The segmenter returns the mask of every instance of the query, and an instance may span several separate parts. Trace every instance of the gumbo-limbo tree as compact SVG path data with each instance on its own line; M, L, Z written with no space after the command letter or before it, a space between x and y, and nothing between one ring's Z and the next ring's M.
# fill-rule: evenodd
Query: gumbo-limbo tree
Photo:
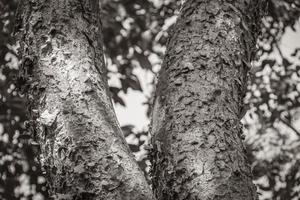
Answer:
M288 28L294 28L299 16L299 1L219 0L189 0L182 2L173 1L129 0L102 1L90 0L69 0L63 1L41 0L9 1L1 0L0 4L1 24L0 40L1 88L1 113L0 168L0 198L7 199L158 199L164 200L189 199L257 199L258 195L253 180L257 181L259 193L270 192L275 199L293 199L299 195L295 188L299 182L297 176L299 163L292 160L297 156L297 144L270 159L262 160L250 149L255 143L243 145L243 126L240 121L244 117L246 104L252 109L251 115L256 115L262 127L257 131L261 137L271 129L281 136L278 141L287 141L276 127L277 123L287 126L293 136L300 136L293 123L300 100L297 85L299 81L299 67L295 61L298 55L297 49L288 57L281 50L279 40ZM149 132L151 139L148 146L148 157L138 163L132 154L145 144L140 139L138 145L126 144L125 137L132 134L139 139L148 133L132 133L131 126L120 127L117 121L112 102L126 106L119 93L127 93L128 89L142 90L138 77L134 74L133 69L139 67L154 73L155 64L149 57L163 58L154 95L148 102L151 121ZM121 87L109 86L106 79L118 73ZM261 74L267 69L270 71L268 86ZM146 159L151 161L150 173L144 172ZM278 51L279 58L274 59L264 56ZM107 70L107 63L116 66L117 72ZM176 24L170 25L167 21L177 15ZM262 177L267 178L268 186L258 181ZM287 184L278 184L278 179L284 180ZM253 66L258 56L263 58ZM254 170L252 177L249 160ZM161 53L166 46L166 53Z
M245 91L247 72L254 52L263 4L259 1L241 1L237 3L222 1L201 1L196 0L185 2L177 22L171 35L157 86L156 98L153 111L153 141L152 160L153 186L157 199L256 199L256 191L251 179L251 172L245 158L245 153L241 140L240 114L243 106L242 102ZM19 7L16 30L21 47L21 71L22 87L28 100L31 132L36 135L40 151L40 162L45 171L49 187L48 193L56 199L154 199L149 186L128 148L117 122L109 95L104 58L99 6L99 1L21 1Z

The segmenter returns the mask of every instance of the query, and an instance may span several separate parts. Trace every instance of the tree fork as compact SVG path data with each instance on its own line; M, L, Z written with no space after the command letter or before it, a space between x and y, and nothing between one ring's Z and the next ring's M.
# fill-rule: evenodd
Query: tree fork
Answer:
M106 70L103 55L99 5L98 1L92 0L83 1L79 0L25 0L20 2L17 20L17 32L21 46L22 64L20 71L21 77L25 82L24 88L29 102L29 118L34 122L32 128L36 135L41 151L41 162L46 174L46 178L49 184L49 194L55 199L106 199L135 200L154 199L151 191L142 172L130 152L118 124L109 95Z
M255 46L260 28L263 1L251 0L234 1L228 0L186 0L176 23L171 31L162 68L159 75L152 117L152 139L153 151L151 156L152 162L152 180L156 197L160 200L181 200L185 199L218 200L253 200L257 198L256 188L252 182L251 171L246 159L245 150L242 141L242 126L240 122L243 99L245 93L248 67L255 52Z

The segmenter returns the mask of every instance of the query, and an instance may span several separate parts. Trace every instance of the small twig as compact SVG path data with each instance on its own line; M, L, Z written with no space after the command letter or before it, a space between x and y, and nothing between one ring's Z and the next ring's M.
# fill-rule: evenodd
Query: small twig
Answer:
M281 118L278 119L282 122L297 134L297 136L299 136L300 138L300 132L294 127L289 123L283 119Z
M276 40L275 44L275 48L276 47L282 59L284 58L283 54Z

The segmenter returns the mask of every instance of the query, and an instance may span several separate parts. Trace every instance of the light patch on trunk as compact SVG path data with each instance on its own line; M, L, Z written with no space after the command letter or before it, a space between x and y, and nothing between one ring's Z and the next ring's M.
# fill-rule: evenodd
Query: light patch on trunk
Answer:
M165 117L165 111L160 103L160 101L159 97L157 97L154 104L152 119L152 128L151 135L153 135L153 133L158 133L158 131L162 128Z
M50 113L49 110L45 110L40 116L38 120L38 121L44 125L49 127L52 126L52 125L55 121L59 112L61 112L57 109L55 110L53 111L55 112Z
M235 30L235 26L234 19L229 19L224 17L224 16L221 15L217 17L216 27L219 29L224 29L224 27L227 31L227 35L226 33L227 40L237 42L238 40L238 36ZM240 21L240 19L235 19L238 21Z

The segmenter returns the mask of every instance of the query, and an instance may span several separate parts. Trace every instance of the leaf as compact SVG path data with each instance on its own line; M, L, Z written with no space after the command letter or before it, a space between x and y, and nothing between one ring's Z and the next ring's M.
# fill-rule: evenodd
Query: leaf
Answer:
M126 137L134 132L133 131L134 126L132 125L124 125L126 126L122 126L121 128L124 135Z
M283 66L286 67L293 65L292 64L290 61L285 58L283 58L282 63Z
M298 53L299 51L300 53L300 48L295 48L294 52L290 55L293 57L295 57Z
M138 145L128 144L132 152L139 152L140 150Z
M125 107L126 105L122 98L117 95L116 96L115 95L113 99L115 103L119 103L121 105Z
M111 87L109 88L112 96L112 98L114 102L114 103L118 103L123 106L126 106L125 102L123 100L118 94L121 89L116 87Z
M147 55L146 57L144 54L141 54L135 51L135 54L134 54L136 58L140 64L141 67L145 69L147 69L151 71L152 71L152 65L149 60Z
M121 80L122 90L123 90L126 95L127 93L128 88L130 88L134 90L142 91L142 89L140 83L138 79L135 75L132 75L132 76L124 78L121 78L120 82Z
M139 80L136 78L132 79L128 79L129 85L133 90L137 90L142 91L142 90Z
M269 66L272 68L276 63L276 60L266 59L262 61L261 65L261 69L262 69L266 68L264 67L268 65Z

